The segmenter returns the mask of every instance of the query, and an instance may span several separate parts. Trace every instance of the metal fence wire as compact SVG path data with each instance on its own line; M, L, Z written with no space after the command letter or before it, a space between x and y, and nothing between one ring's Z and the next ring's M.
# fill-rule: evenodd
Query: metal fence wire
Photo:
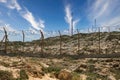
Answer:
M0 51L6 53L34 53L59 54L71 54L69 55L76 54L74 55L79 54L79 55L86 54L107 54L116 53L120 53L120 26L108 26L104 27L95 27L89 28L85 30L79 29L77 29L73 31L73 36L69 35L69 30L59 31L61 30L55 31L36 31L36 32L25 30L18 30L17 32L13 31L12 32L8 30L4 27L2 28L4 29L0 29Z

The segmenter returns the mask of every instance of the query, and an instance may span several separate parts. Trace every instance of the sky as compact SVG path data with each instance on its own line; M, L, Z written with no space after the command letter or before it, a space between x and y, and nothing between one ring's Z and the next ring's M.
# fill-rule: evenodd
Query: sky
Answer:
M120 0L0 0L0 30L2 31L4 26L5 28L6 26L7 31L13 33L19 34L21 31L22 30L26 31L26 33L28 32L36 34L40 34L38 32L39 30L43 31L46 36L48 36L48 32L53 31L55 31L52 33L56 34L55 32L59 30L63 33L63 32L67 32L67 30L71 29L71 20L73 20L73 28L74 30L78 29L83 30L90 28L93 26L95 27L95 25L94 21L96 20L96 27L103 27L105 30L109 26L113 27L117 25L120 25Z

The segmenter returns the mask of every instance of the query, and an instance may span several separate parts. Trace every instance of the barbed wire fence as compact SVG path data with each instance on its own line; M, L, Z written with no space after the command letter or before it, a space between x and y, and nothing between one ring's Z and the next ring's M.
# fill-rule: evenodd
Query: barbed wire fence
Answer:
M61 30L55 31L46 31L42 32L41 29L39 32L35 32L28 30L20 30L16 32L14 31L8 31L4 26L2 31L0 28L0 51L2 51L6 53L27 53L39 53L62 54L69 54L67 53L73 54L77 53L80 54L84 54L82 53L89 54L96 54L96 53L100 54L105 53L105 54L109 54L112 49L113 53L117 49L117 54L120 50L120 34L117 34L118 38L118 40L117 42L113 41L114 42L117 44L113 44L112 42L105 40L107 41L102 41L103 39L102 40L103 35L107 34L108 38L114 38L115 36L110 33L113 32L120 32L120 26L116 25L118 26L110 26L96 27L92 27L85 30L79 29L77 29L73 31L74 36L71 37L69 34L69 30L59 31ZM105 44L105 47L103 47L103 44ZM112 44L114 45L112 47L110 44ZM103 48L106 51L102 51ZM116 47L117 45L117 48Z

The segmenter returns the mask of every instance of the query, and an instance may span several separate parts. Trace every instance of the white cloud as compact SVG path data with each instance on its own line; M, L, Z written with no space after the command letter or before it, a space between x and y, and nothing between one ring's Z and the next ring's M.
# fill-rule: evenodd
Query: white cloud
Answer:
M40 18L38 22L30 11L26 10L27 11L23 11L21 14L22 17L29 22L34 29L39 30L43 29L45 27L43 19L42 21Z
M40 19L38 20L36 20L32 13L32 12L29 11L29 10L22 8L18 2L16 1L18 0L0 0L1 3L4 3L6 7L9 7L7 8L14 10L12 9L16 9L21 16L27 21L31 24L32 27L37 30L41 30L45 27L44 22L44 21ZM10 16L10 14L8 11L8 16Z
M31 34L39 34L39 32L33 28L29 27L29 30Z
M73 21L73 29L75 29L75 27L79 21L79 19L75 20L73 19L73 15L72 14L74 13L72 13L70 4L67 4L65 7L65 12L66 14L65 19L68 24L69 24L69 29L71 33L71 31L72 25L71 27L72 23L71 25L72 21Z
M120 16L116 16L118 17L115 17L101 24L104 26L107 25L113 26L118 25L120 25Z
M44 21L40 19L37 20L33 15L32 11L31 13L25 6L24 8L21 6L20 5L17 1L18 0L0 0L0 3L3 3L3 5L12 11L13 10L17 10L17 11L23 19L24 19L29 22L30 25L31 23L31 27L29 28L28 29L29 33L35 34L39 34L38 30L42 30L40 31L44 32L43 29L45 28ZM20 35L17 37L20 37L16 39L18 40L22 39L21 38L20 39L21 31L19 31L10 26L9 24L5 25L6 24L1 21L0 22L0 24L1 28L0 26L0 31L3 31L3 27L5 27L5 28L8 32L9 36L13 36L11 38L12 41L14 37L15 38L13 35L17 35L16 36L19 34ZM13 13L7 12L8 16L11 16L9 15ZM38 37L37 35L36 37Z
M75 26L77 25L80 20L81 19L75 19L77 20L73 21L73 28L75 31Z
M88 11L86 15L88 15L88 19L90 22L91 24L95 18L97 21L97 26L102 26L106 27L107 26L120 25L120 15L119 17L120 10L119 5L120 7L120 0L113 0L115 1L111 0L94 0L96 1L91 3L93 4L88 5L88 10L86 11ZM106 29L105 27L104 29Z
M66 21L70 26L72 18L72 13L70 9L70 5L67 5L65 8L66 15L65 18Z
M8 1L6 0L0 0L1 3L6 3Z
M1 25L0 28L1 31L4 31L3 27L4 28L5 28L7 32L19 32L17 30L10 26L10 24L4 24L6 25Z
M18 4L17 0L10 0L12 1L8 2L7 7L11 9L16 9L17 11L21 10L21 6Z
M98 6L102 5L103 0L96 0L96 1L93 5L94 11L95 11L100 7Z
M22 9L18 2L16 1L18 0L0 0L0 2L5 4L7 8L8 7L10 9L16 9L18 11Z
M110 4L110 0L95 0L95 2L94 2L90 5L88 5L89 9L88 7L89 13L88 15L91 20L91 18L94 19L98 19L102 17L100 16L109 15L107 13L109 12L109 8L108 10Z
M109 3L105 3L102 8L94 18L95 19L96 19L103 15L107 9L108 5L109 5Z

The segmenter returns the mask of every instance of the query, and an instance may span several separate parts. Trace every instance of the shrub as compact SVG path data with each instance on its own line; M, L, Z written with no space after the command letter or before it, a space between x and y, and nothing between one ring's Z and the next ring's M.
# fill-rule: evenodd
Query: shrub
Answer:
M111 72L115 74L115 76L113 76L117 79L115 80L119 80L120 78L120 70L116 69L110 69Z
M100 80L98 79L103 80L108 80L107 77L108 76L103 76L96 73L90 72L88 72L87 75L88 76L86 80Z
M45 73L49 73L54 72L58 73L61 69L60 67L51 66L47 68L43 68L43 70Z
M20 80L28 80L29 78L25 70L20 70Z
M80 74L74 72L73 74L72 72L72 80L80 80Z
M7 71L0 70L0 80L14 80L12 73L11 73Z
M58 75L58 79L63 80L72 80L72 74L69 72L65 70L61 70L63 71L60 71Z
M93 64L97 62L97 60L90 59L88 62L88 63L92 63Z
M4 62L1 62L0 60L0 64L6 67L9 67L9 64Z
M89 72L94 72L96 70L94 65L89 65Z

